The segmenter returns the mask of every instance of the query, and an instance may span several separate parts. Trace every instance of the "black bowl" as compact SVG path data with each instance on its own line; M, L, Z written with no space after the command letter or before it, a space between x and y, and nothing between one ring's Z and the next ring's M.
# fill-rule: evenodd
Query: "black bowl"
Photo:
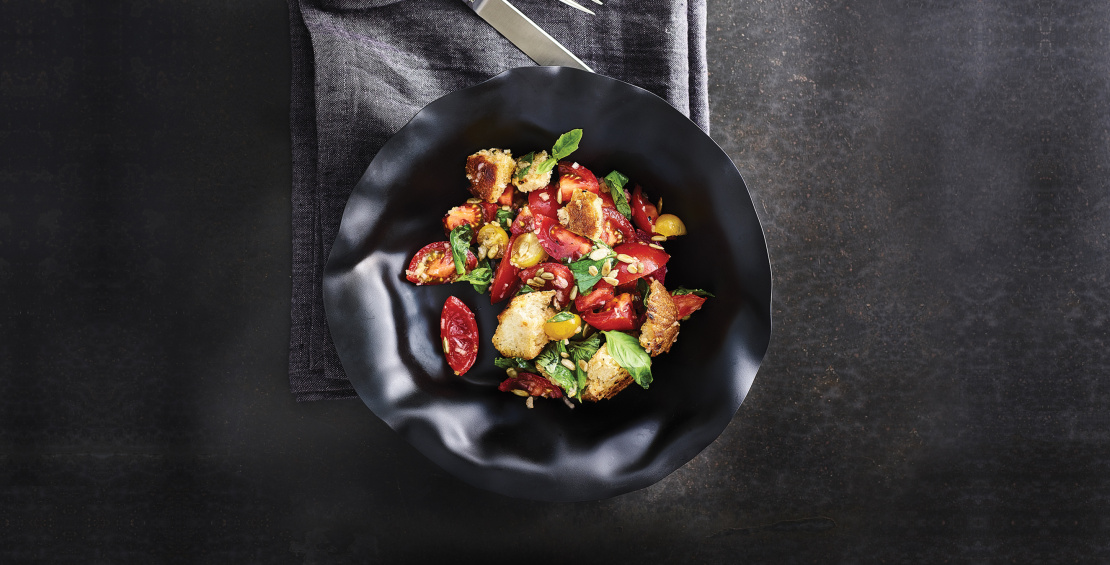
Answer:
M726 154L697 126L655 94L611 78L567 68L532 67L510 70L482 84L444 96L424 108L380 150L352 192L324 274L323 287L327 317L340 359L356 391L370 409L424 454L456 476L476 486L515 497L564 501L601 499L648 486L679 468L718 437L744 400L768 346L771 332L771 274L764 236L742 177ZM495 389L506 373L492 364L496 353L490 341L505 302L493 306L467 284L414 286L403 278L408 260L425 244L446 239L440 221L445 211L468 198L463 168L466 156L487 147L510 148L516 155L550 147L559 134L577 127L585 130L580 147L571 157L601 176L616 168L685 221L689 234L670 242L667 287L705 288L717 294L685 324L671 352L653 359L654 382L648 391L633 385L611 400L569 408L562 401L539 399L530 410L521 398ZM455 377L442 356L438 326L441 308L450 294L461 298L476 314L482 341L476 366L462 378Z

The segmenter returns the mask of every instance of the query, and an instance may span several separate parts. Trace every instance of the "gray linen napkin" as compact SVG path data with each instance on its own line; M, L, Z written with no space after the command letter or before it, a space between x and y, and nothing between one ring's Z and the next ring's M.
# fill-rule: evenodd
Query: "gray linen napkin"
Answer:
M298 401L354 397L355 393L345 375L332 343L322 305L321 276L349 193L381 146L426 104L450 92L477 84L513 67L536 65L458 0L290 0L292 63L291 121L293 169L293 253L290 370L290 387ZM594 17L552 0L512 0L517 7L599 73L634 84L659 95L708 131L707 72L705 58L705 0L606 0L603 6L582 0L597 12Z

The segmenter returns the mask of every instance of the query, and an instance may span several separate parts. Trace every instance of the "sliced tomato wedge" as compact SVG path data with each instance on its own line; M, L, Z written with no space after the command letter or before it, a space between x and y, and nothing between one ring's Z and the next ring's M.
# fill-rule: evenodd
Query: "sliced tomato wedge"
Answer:
M560 306L569 304L571 291L575 283L574 275L569 268L561 263L549 262L544 262L520 271L519 277L523 285L538 277L546 282L542 285L532 287L538 290L553 290L557 292L555 299L556 304ZM542 273L550 273L554 278L549 279L543 276Z
M592 244L589 239L571 232L563 227L556 219L546 216L537 215L534 219L534 230L544 250L551 257L561 260L567 259L576 260L591 251Z
M619 286L634 280L651 274L666 264L670 257L666 252L641 241L634 241L624 243L614 248L614 253L627 255L636 260L637 272L633 273L628 270L631 263L617 262L612 269L617 275L610 274L616 278Z
M520 270L518 267L512 265L507 257L500 261L492 279L489 289L491 304L495 304L512 296L520 289L522 282L518 275ZM507 249L511 249L517 236L510 237Z
M630 221L613 207L602 207L603 214L602 235L604 242L611 247L614 247L625 241L633 241L637 239L636 231Z
M475 317L472 311L458 298L451 296L446 301L442 311L440 324L442 344L447 362L457 376L467 372L474 364L479 346L479 336Z
M595 194L600 192L599 182L594 174L586 168L573 162L560 161L557 166L558 184L561 196L558 202L565 203L569 202L573 196L573 190L586 190Z
M623 293L608 301L602 309L596 312L589 312L581 313L582 321L599 330L631 330L637 328L637 318L633 303L632 295L628 293Z
M632 212L632 219L636 227L650 234L655 233L655 222L659 215L659 213L655 205L650 202L639 185L636 185L632 193L630 204Z
M534 215L530 208L532 207L526 205L520 210L510 227L510 232L514 235L518 235L525 232L534 231Z
M590 292L584 295L578 295L574 301L575 307L579 313L587 313L601 308L612 299L614 298L614 287L603 281L598 281Z
M506 205L511 206L513 203L515 192L516 192L514 186L510 183L505 189L503 193L498 198L496 202L497 206L504 206Z
M499 204L495 203L482 202L478 204L482 209L483 213L483 221L487 223L490 222L495 222L497 219L497 213L501 207Z
M413 257L405 273L408 280L418 285L434 285L447 283L455 281L458 276L456 272L449 241L442 241L429 244L420 249ZM465 267L467 273L477 265L477 258L468 249Z
M454 229L465 223L470 224L475 233L484 221L485 215L483 207L477 204L464 204L464 205L453 207L446 213L443 219L443 223L445 231L448 235Z
M667 271L667 266L663 265L658 268L644 277L646 281L658 280L661 284L665 284L665 278Z
M560 205L557 201L558 186L553 184L542 189L536 190L528 194L528 204L529 208L533 214L548 216L553 218L557 217L557 211Z
M562 389L542 376L533 373L525 372L518 372L516 377L511 377L500 383L498 389L503 392L520 391L526 392L530 396L537 396L549 398L559 398L563 397L563 393Z
M677 318L681 320L685 318L701 308L707 298L691 294L685 294L683 295L672 295L672 299L677 310Z

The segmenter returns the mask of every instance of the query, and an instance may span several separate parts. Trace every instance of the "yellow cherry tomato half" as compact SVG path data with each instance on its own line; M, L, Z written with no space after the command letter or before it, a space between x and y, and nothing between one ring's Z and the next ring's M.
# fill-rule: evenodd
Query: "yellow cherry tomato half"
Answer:
M505 230L495 223L490 222L480 228L477 234L477 241L479 248L479 254L480 258L485 257L496 259L503 257L506 250L509 239L508 235Z
M669 237L684 235L687 233L684 223L676 216L672 214L662 214L656 219L655 226L655 233Z
M560 321L547 321L544 325L544 331L550 339L555 340L567 339L575 335L580 329L582 322L579 315L568 312L564 312L570 316L556 315L564 319Z
M526 232L517 237L513 246L510 257L511 264L519 268L527 268L535 265L546 259L548 256L544 250L537 236L532 232Z

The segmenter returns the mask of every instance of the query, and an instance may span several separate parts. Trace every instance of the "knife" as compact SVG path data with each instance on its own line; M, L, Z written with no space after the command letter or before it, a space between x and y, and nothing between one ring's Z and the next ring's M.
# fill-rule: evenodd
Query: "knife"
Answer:
M463 0L470 8L539 65L565 66L593 72L593 70L506 0Z

